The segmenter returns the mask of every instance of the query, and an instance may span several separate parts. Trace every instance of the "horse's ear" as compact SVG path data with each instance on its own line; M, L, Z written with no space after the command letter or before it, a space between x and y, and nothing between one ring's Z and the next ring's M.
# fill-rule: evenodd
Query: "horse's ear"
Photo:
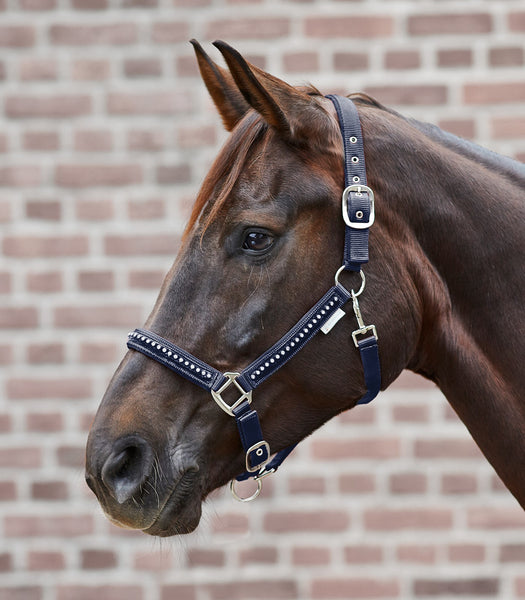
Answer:
M244 99L230 73L226 70L216 65L204 51L201 45L193 38L190 43L193 45L197 59L199 68L201 75L210 95L220 114L227 131L231 131L250 108L249 104Z
M222 54L239 89L248 104L261 114L265 120L285 137L292 140L300 140L302 136L312 125L311 119L318 110L318 106L308 94L297 89L283 81L250 64L233 48L224 42L215 40L214 44Z

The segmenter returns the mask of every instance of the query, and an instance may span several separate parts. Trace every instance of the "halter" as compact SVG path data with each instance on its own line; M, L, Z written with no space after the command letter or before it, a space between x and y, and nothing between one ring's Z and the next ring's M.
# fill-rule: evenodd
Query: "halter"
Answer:
M127 346L148 356L198 386L210 392L217 405L229 415L235 418L245 454L246 471L231 481L230 488L233 495L239 501L247 502L257 498L262 488L262 479L275 472L297 444L292 445L279 452L272 459L269 444L264 439L256 410L251 407L253 390L285 364L320 331L327 335L345 314L341 307L351 299L358 327L352 334L353 341L360 354L367 391L357 404L367 404L380 392L381 377L376 327L364 324L357 297L364 291L366 280L360 265L368 262L368 234L375 217L373 191L367 186L363 139L358 113L353 102L347 98L329 95L337 111L344 146L345 168L345 187L342 197L342 212L345 228L344 262L335 275L335 284L280 340L240 372L221 372L151 331L136 329L128 335ZM361 274L361 286L357 292L346 290L339 282L339 276L345 269ZM252 496L242 497L236 493L235 482L251 478L258 484ZM231 404L223 397L228 388L234 388L239 397Z

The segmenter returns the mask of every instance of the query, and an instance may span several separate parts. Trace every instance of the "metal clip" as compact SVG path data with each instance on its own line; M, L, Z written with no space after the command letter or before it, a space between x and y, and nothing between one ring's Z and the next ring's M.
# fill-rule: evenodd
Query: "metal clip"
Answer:
M365 325L361 312L357 296L353 290L351 291L352 299L352 303L354 312L358 325L358 329L352 332L352 338L356 347L360 347L358 345L357 337L365 334L371 331L373 335L377 338L377 333L375 325Z

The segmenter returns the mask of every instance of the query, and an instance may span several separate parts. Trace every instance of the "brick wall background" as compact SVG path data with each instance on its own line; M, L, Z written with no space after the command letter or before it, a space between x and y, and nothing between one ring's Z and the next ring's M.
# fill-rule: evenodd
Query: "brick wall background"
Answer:
M123 354L126 332L144 321L174 255L195 193L224 136L197 72L188 38L229 40L257 64L295 84L310 81L326 93L364 90L407 114L429 121L525 161L525 2L518 0L439 1L417 0L0 0L0 404L0 600L206 600L470 597L525 598L525 515L501 484L439 392L416 377L404 377L372 404L335 419L302 445L252 506L239 505L222 489L207 503L201 527L189 537L161 541L115 528L105 520L83 481L83 453L88 426L109 378Z

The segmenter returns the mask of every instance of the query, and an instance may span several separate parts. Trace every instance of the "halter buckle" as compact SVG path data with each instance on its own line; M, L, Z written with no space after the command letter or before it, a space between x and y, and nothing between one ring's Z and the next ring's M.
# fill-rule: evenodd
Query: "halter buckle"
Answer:
M222 374L228 380L217 390L211 390L211 395L220 408L230 416L235 417L233 410L246 400L250 405L252 401L252 390L245 391L237 381L237 377L241 374L237 372L226 372ZM232 383L241 394L241 396L232 404L228 404L221 396Z
M373 190L368 186L360 184L352 184L345 188L342 197L342 213L345 224L349 227L355 229L369 229L374 222L375 218L375 203ZM370 203L370 211L368 221L351 221L348 214L348 198L351 192L354 192L357 196L361 196L365 193L368 195Z

